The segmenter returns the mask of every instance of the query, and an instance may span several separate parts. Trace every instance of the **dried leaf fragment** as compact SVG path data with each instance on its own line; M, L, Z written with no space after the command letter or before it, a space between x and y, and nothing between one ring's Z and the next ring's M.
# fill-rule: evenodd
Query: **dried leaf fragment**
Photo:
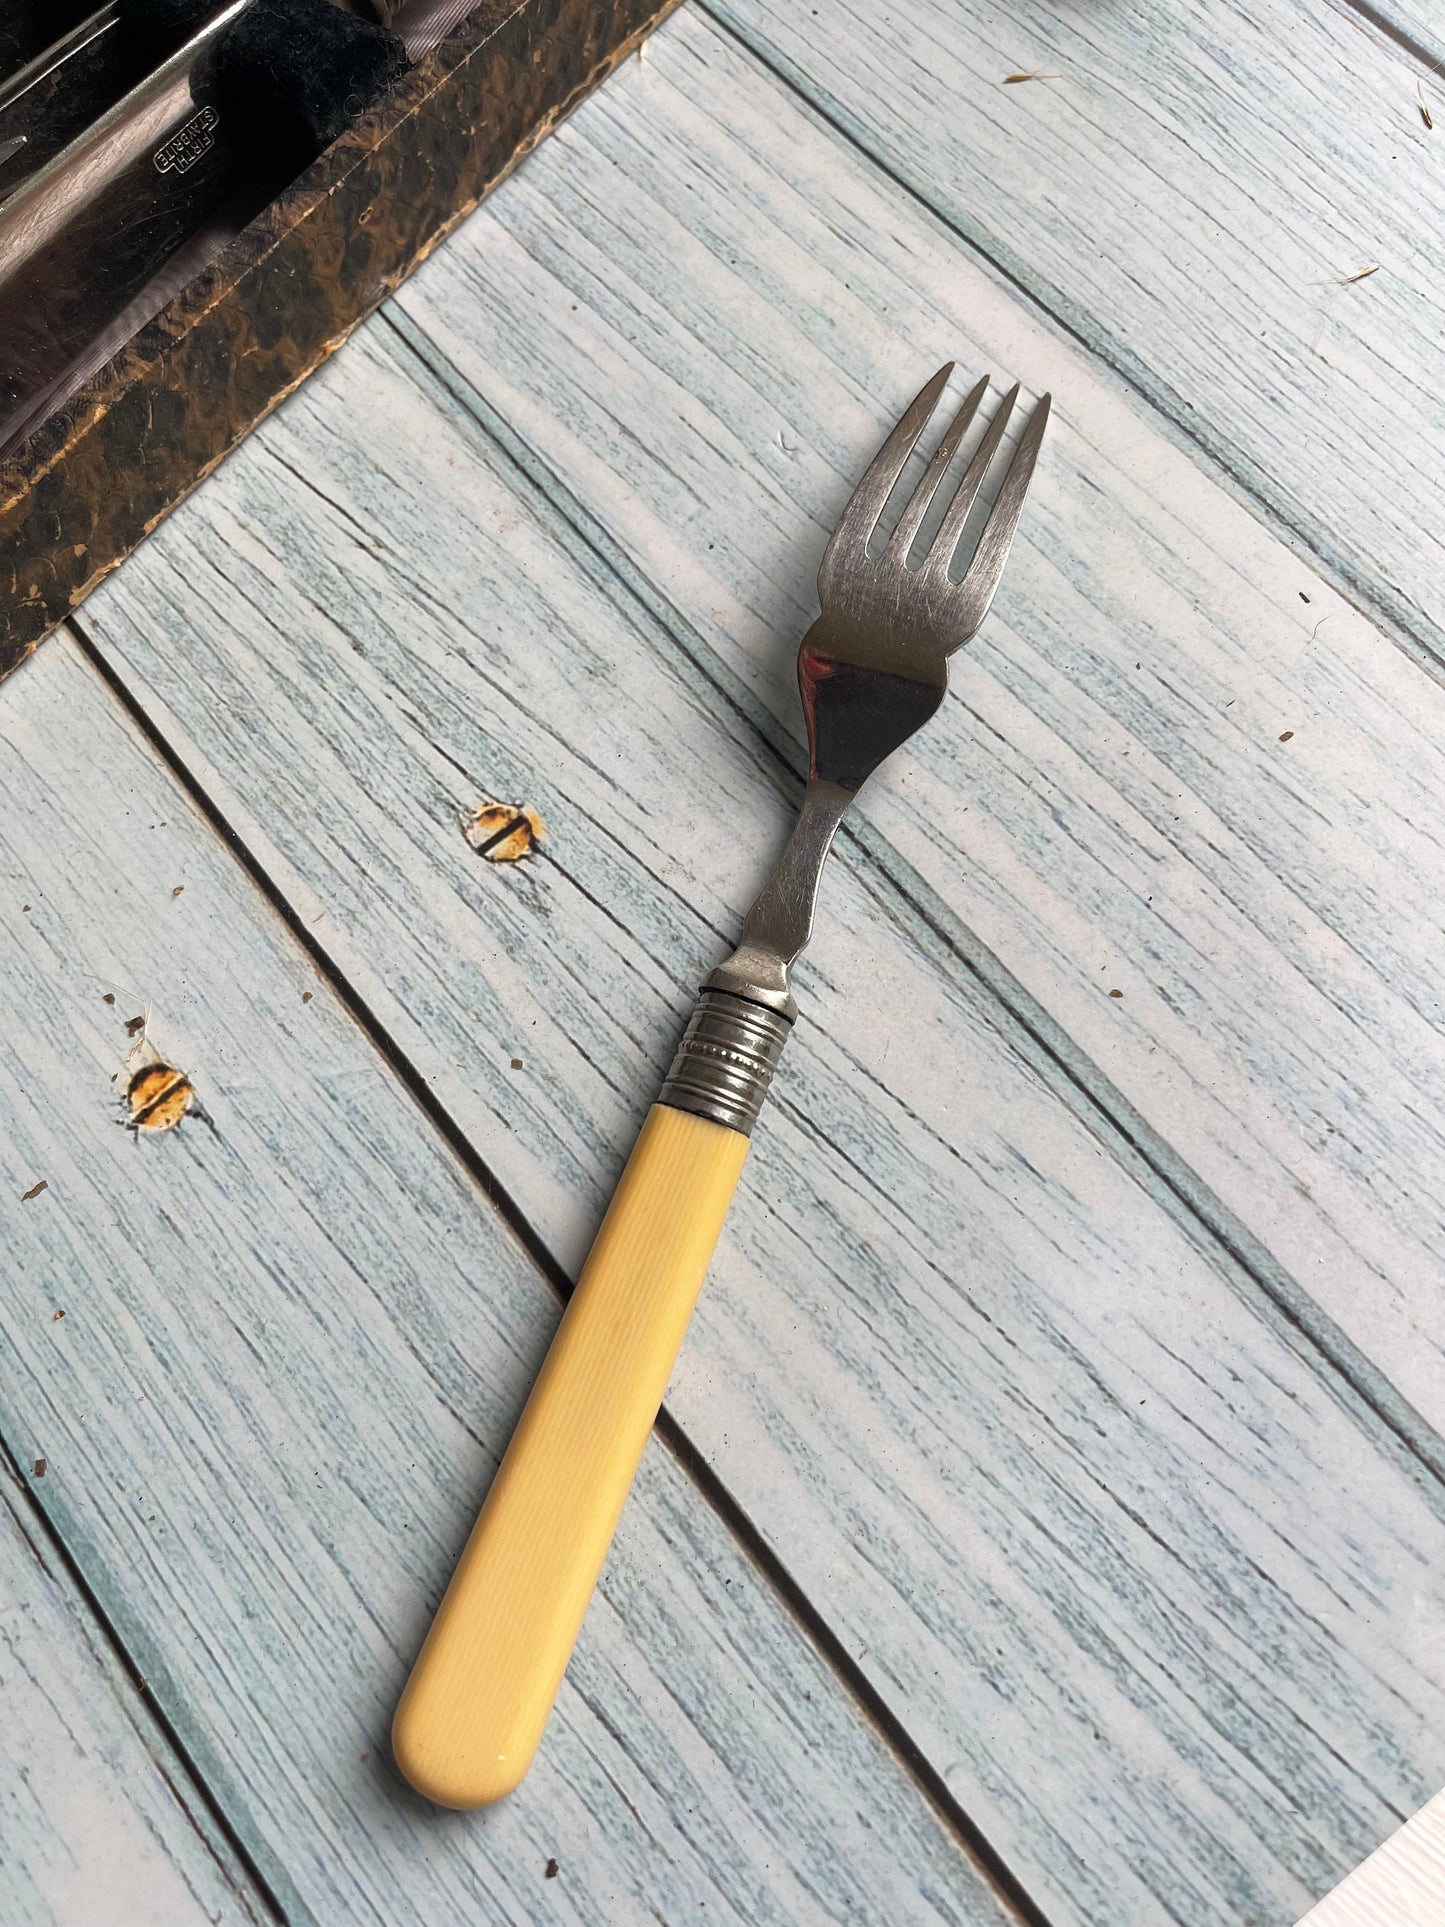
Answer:
M21 1202L27 1202L32 1201L48 1189L48 1180L40 1180L22 1195Z
M489 800L477 806L463 822L463 834L472 849L492 862L515 862L530 854L546 834L544 822L534 809Z

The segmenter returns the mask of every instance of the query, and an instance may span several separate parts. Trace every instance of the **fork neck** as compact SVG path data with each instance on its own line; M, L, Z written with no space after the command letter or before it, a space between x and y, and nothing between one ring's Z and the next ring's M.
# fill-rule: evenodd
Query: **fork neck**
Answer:
M850 788L815 775L808 782L797 821L775 867L746 917L742 942L732 956L708 977L703 989L723 991L774 1010L790 1022L798 1015L790 980L791 966L811 937L821 873L839 823L854 793Z
M853 633L842 623L824 618L814 625L799 650L798 679L814 774L856 792L871 773L933 715L943 699L947 678L946 658L938 649L906 651L895 632L881 643L875 630Z

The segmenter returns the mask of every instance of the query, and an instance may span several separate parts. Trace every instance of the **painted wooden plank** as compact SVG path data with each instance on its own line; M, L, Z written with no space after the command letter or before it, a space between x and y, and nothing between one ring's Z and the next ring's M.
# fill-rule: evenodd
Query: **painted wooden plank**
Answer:
M0 1750L0 1881L7 1927L73 1927L104 1921L106 1927L213 1927L217 1921L270 1921L271 1915L187 1784L185 1771L118 1663L85 1601L36 1530L36 1522L10 1465L0 1460L0 1695L4 1708L4 1743Z
M817 7L775 8L760 0L709 0L709 8L1051 313L1116 367L1319 557L1329 578L1438 660L1445 654L1445 555L1435 501L1445 423L1437 350L1445 150L1420 121L1415 84L1428 71L1348 7L1325 0L1183 0L1142 20L1128 9L906 0L882 21L867 0L821 0ZM1048 80L1003 84L1016 71L1046 72Z
M1441 1777L1441 1660L1427 1601L1442 1549L1439 1490L1288 1324L1152 1191L1116 1133L1067 1109L1067 1082L870 859L845 848L804 978L805 1014L671 1395L673 1408L965 1805L1059 1921L1290 1919ZM692 987L728 939L797 795L744 674L784 685L782 660L724 668L680 643L520 480L388 327L373 326L268 424L88 607L108 654L551 1246L575 1265L672 1048ZM535 806L550 834L527 864L493 867L468 848L461 819L482 795Z
M0 709L6 808L0 815L0 947L23 1025L8 1025L0 1051L0 1223L7 1255L0 1411L6 1431L49 1462L38 1492L139 1667L292 1920L329 1922L638 1920L1003 1922L966 1857L672 1460L652 1449L538 1767L511 1802L484 1817L443 1814L411 1795L387 1764L388 1719L406 1669L556 1319L555 1298L272 917L66 643L50 646L6 687ZM118 1127L116 1096L133 1061L127 1021L149 1012L148 1041L188 1072L214 1123L135 1140Z
M1353 6L1355 11L1370 17L1386 31L1399 36L1409 49L1422 57L1426 70L1417 89L1417 106L1422 95L1431 121L1442 104L1442 70L1445 66L1445 39L1438 14L1425 0L1388 0L1385 5L1376 0L1365 0L1357 6L1354 0L1344 0L1344 4Z
M1440 1463L1445 1371L1435 1299L1445 1248L1436 1179L1445 1151L1445 1047L1438 1002L1439 905L1444 891L1445 700L1440 690L1169 442L1096 363L1067 344L901 193L793 106L784 92L695 17L684 17L398 299L404 323L466 407L495 425L593 540L609 546L729 699L754 702L788 738L798 729L786 651L811 616L815 558L867 450L925 369L952 353L1058 396L1047 456L989 626L953 669L954 700L864 806L895 867L966 956L1054 1035L1101 1101L1154 1137L1177 1180L1234 1241L1254 1244L1278 1294Z
M1436 1927L1445 1917L1445 1793L1439 1794L1403 1826L1300 1922L1298 1927Z

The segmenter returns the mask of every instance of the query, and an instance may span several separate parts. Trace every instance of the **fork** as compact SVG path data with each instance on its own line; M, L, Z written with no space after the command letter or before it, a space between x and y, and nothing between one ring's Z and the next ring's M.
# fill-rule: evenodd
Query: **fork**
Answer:
M1051 398L1043 395L1031 414L960 578L953 565L1019 394L1016 385L990 419L930 537L923 526L990 386L987 376L972 389L945 430L891 533L876 543L882 516L954 370L952 362L938 371L904 412L848 501L826 549L818 578L821 613L800 644L798 678L810 749L810 773L798 820L775 868L746 917L741 945L706 981L657 1102L652 1106L518 1425L398 1705L392 1732L395 1759L413 1786L438 1803L463 1808L489 1804L516 1788L536 1753L741 1173L750 1135L797 1014L790 969L810 939L822 867L847 806L866 779L936 711L946 690L948 656L974 636L997 589L1044 434Z

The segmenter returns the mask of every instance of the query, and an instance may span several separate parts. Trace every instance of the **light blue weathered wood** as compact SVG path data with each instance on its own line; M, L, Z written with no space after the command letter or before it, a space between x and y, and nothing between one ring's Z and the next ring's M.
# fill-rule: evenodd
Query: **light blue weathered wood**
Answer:
M1249 1283L1201 1252L1115 1135L1065 1107L1066 1083L870 861L844 850L802 983L806 1011L673 1389L672 1406L971 1813L1061 1922L1290 1918L1441 1776L1445 1687L1426 1601L1444 1545L1437 1490ZM103 648L555 1250L575 1264L672 1047L693 984L723 948L796 794L760 735L791 671L748 623L731 658L693 636L701 667L523 485L384 322L367 329L158 534L86 611ZM467 848L459 816L487 794L538 807L550 827L544 854L519 869L490 867ZM671 546L679 577L705 581L717 516ZM703 403L654 387L648 433ZM802 559L777 545L772 579L799 594ZM466 255L480 333L496 326ZM738 613L719 587L714 635ZM599 466L578 436L578 485ZM591 325L554 300L563 329ZM794 510L791 547L812 539Z
M1199 1208L1261 1251L1275 1291L1440 1464L1445 1384L1437 1301L1445 1238L1436 1192L1445 1146L1445 1035L1439 1007L1439 906L1445 893L1445 695L1198 468L1092 358L1074 349L873 168L845 153L738 50L685 14L397 299L412 342L438 362L460 405L495 425L591 538L612 550L724 691L758 704L791 737L798 727L787 651L812 614L815 562L861 459L917 379L947 354L1056 392L1055 421L1001 594L983 634L955 664L949 707L910 749L905 776L880 781L862 808L959 948L1059 1032L1079 1074L1133 1131L1135 1117Z
M1415 647L1445 658L1445 546L1437 504L1445 419L1439 372L1439 290L1445 257L1445 113L1433 135L1420 120L1415 83L1427 70L1346 7L1328 0L1177 0L1154 10L1022 0L1012 6L908 0L882 14L867 0L779 8L761 0L705 0L795 85L1215 457L1320 557L1331 580L1395 623ZM1009 72L1042 70L1056 79L1005 86ZM1340 286L1375 263L1380 273Z
M964 1855L673 1461L652 1448L538 1764L518 1796L486 1816L445 1815L410 1794L387 1764L387 1725L403 1677L557 1317L555 1298L301 955L64 638L51 642L0 694L0 948L20 1022L0 1038L0 1237L6 1252L0 1424L49 1464L36 1492L231 1821L296 1923L643 1922L657 1917L762 1924L880 1920L1004 1927ZM126 1022L149 1013L148 1042L186 1070L215 1122L136 1142L120 1128L117 1103L135 1047Z
M0 1703L3 1707L3 1741L0 1745L0 1890L6 1927L213 1927L217 1921L269 1922L272 1917L187 1783L185 1771L117 1662L85 1601L36 1530L36 1522L9 1466L0 1462Z
M1425 56L1426 66L1421 87L1432 121L1442 105L1442 91L1445 87L1445 34L1437 11L1425 0L1366 0L1364 11L1375 15L1382 24L1393 29Z

